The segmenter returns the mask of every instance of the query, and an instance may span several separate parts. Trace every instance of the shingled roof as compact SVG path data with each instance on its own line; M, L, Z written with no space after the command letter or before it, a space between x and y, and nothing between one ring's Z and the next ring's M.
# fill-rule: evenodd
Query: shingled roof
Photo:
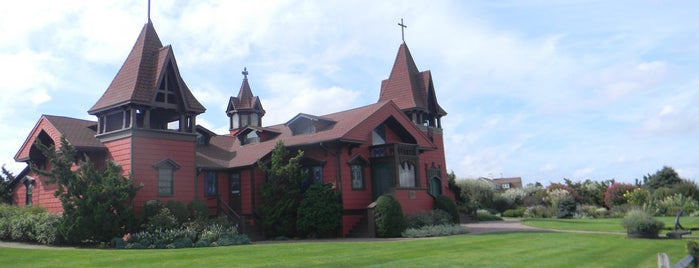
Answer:
M291 147L317 144L321 142L338 141L362 143L367 137L365 129L371 130L377 126L372 125L367 127L367 124L375 124L389 119L399 121L405 129L405 133L413 138L420 148L427 150L433 149L434 145L429 140L422 131L421 131L405 117L397 106L391 101L385 101L353 109L317 117L336 122L331 128L310 134L294 135L287 124L282 124L265 127L264 129L281 133L275 137L259 143L243 145L235 137L227 136L213 136L208 145L197 147L196 156L196 163L197 167L205 168L220 169L242 167L253 165L272 151L277 141L282 140L287 147Z
M39 134L42 131L46 132L56 144L60 144L60 137L64 136L69 143L80 150L106 150L106 147L95 137L97 122L61 116L45 115L41 117L15 156L15 161L25 161L29 159L30 150Z
M412 109L419 109L431 112L439 116L447 115L437 102L432 81L431 71L426 71L420 72L415 63L406 43L402 43L399 48L393 67L388 79L382 81L379 102L389 100L393 100L399 108L403 110Z
M149 105L153 102L155 91L158 81L169 66L174 67L186 110L202 113L206 109L197 101L180 76L171 46L163 46L150 20L143 27L135 44L124 63L105 92L87 113L94 114L118 106L131 103Z
M231 97L228 104L227 112L236 111L246 110L251 111L255 111L259 112L262 117L265 113L260 100L258 96L254 96L248 81L247 76L248 72L243 70L244 78L239 91L237 97Z

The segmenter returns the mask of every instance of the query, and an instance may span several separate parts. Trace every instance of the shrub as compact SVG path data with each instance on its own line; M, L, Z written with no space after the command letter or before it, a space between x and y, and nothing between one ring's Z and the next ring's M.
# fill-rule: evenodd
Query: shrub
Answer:
M167 202L166 206L177 220L177 222L181 224L187 222L189 217L189 212L185 204L180 201L175 200L171 200Z
M405 224L401 206L400 204L394 196L389 194L384 194L377 199L374 211L374 219L377 237L381 237L385 238L390 237L399 237L404 229Z
M402 237L414 238L429 237L448 236L468 233L468 228L464 227L457 224L445 224L441 225L433 225L425 226L418 228L409 228L402 232Z
M502 196L503 195L498 195L493 198L492 205L494 209L495 210L499 213L509 209L514 208L515 204L508 199Z
M424 226L436 225L453 224L451 217L453 217L448 213L440 209L436 209L429 211L418 211L417 213L408 215L405 216L406 228L420 228Z
M664 223L658 220L653 218L651 215L644 211L639 209L635 209L628 212L626 216L622 219L621 225L627 230L627 234L631 237L645 237L650 238L657 237L660 230L664 227Z
M448 213L451 217L451 222L457 224L459 223L459 216L455 202L450 198L444 195L439 195L435 200L434 204L434 208L436 209L443 210L443 211Z
M143 207L142 215L142 219L146 224L150 218L156 215L165 207L161 200L147 200Z
M696 265L693 267L696 267L697 260L699 259L699 241L695 240L689 240L686 245L686 250L687 254L693 256L695 261L693 263Z
M680 211L684 211L684 213L690 214L695 211L699 210L699 203L695 200L678 193L667 197L657 203L657 214L667 216L674 216Z
M309 187L304 194L303 198L300 203L298 210L297 228L302 233L313 236L324 236L329 235L340 228L342 223L342 205L339 201L339 193L333 189L331 183L314 184Z
M519 207L521 208L510 209L503 212L503 216L506 217L523 217L526 210L527 209L523 207Z
M632 192L636 187L630 184L616 183L609 186L605 192L604 199L605 206L608 208L612 208L615 206L626 204L626 200L623 195L627 192Z
M21 208L4 204L0 204L0 239L42 243L43 244L57 244L58 227L61 220L61 216L57 214L49 213L43 209L30 207Z
M555 211L556 215L556 218L572 218L574 215L576 210L576 206L575 201L571 195L565 195L555 201L554 206Z
M540 205L536 205L538 206L533 206L527 207L526 211L525 209L524 217L531 218L551 218L553 214L553 208L548 207Z
M187 206L189 213L190 217L195 220L204 220L208 219L209 215L209 209L207 205L202 201L198 200L193 200L187 204Z
M456 180L456 184L461 191L460 196L464 201L464 205L468 211L472 211L481 208L487 208L492 207L492 203L495 192L494 184L483 180L475 179Z
M485 210L478 210L477 213L478 217L478 221L501 221L504 220L500 217L496 215L491 214L489 211Z
M37 214L36 221L33 222L33 229L35 233L35 241L39 243L49 245L57 243L58 227L61 221L61 215L45 212L43 213Z
M177 220L172 214L168 208L162 208L157 215L151 217L147 225L147 229L153 231L153 230L164 229L162 230L174 228L177 224Z
M642 206L651 202L651 192L644 188L637 188L632 191L627 191L627 192L623 194L623 196L628 204L636 205L638 206Z
M554 192L561 191L561 190L566 192L571 195L574 199L574 202L580 202L581 198L578 192L574 189L573 188L563 184L555 183L553 183L547 187L545 192L550 195Z

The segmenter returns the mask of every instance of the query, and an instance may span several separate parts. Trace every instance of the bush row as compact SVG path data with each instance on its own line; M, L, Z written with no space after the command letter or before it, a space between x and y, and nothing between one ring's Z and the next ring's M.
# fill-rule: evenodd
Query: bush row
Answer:
M125 238L114 238L112 241L112 247L119 249L168 249L198 247L206 247L250 244L249 238L245 235L240 235L236 227L232 226L228 227L218 224L212 224L208 225L202 229L198 229L197 226L189 224L178 228L168 229L159 229L152 231L145 231L129 235Z
M28 208L21 208L4 204L0 204L0 239L5 240L11 240L23 242L34 242L48 245L57 243L58 226L60 222L60 215L45 212L43 209L30 207Z
M451 224L442 224L438 225L430 225L417 228L409 228L405 230L402 234L403 237L414 238L429 237L448 236L453 235L464 234L468 232L467 228L459 225Z

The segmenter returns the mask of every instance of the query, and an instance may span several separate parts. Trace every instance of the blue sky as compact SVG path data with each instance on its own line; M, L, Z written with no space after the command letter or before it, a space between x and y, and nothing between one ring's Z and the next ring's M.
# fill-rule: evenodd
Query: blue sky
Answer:
M262 122L266 125L284 122L298 113L326 114L376 102L381 80L388 78L401 39L399 22L402 17L407 25L405 39L420 70L431 70L439 102L449 114L443 120L448 171L453 170L459 178L522 176L525 183L610 178L628 182L668 165L690 180L699 178L699 162L696 157L699 146L699 33L695 17L699 4L690 1L546 1L153 1L151 17L163 44L172 44L183 79L208 110L197 122L223 135L228 127L224 111L229 96L237 94L242 79L241 70L247 66L252 92L260 97L267 113ZM106 89L132 47L146 19L146 0L134 1L14 1L0 9L0 117L0 162L18 173L24 165L11 159L42 113L95 120L86 113Z

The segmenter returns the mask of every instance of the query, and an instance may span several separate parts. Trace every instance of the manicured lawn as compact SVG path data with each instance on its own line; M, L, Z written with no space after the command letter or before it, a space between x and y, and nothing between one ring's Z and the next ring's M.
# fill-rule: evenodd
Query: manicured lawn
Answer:
M667 252L674 264L685 256L684 247L686 240L666 240L628 239L619 235L564 233L509 233L507 234L466 235L438 238L401 241L355 242L299 242L227 247L167 250L142 250L46 249L33 250L6 248L0 248L0 267L212 267L305 267L309 266L352 267L376 266L389 267L577 267L657 267L656 253Z
M625 229L620 225L622 218L608 218L606 219L522 219L523 224L534 227L547 229L564 230L573 230L594 231L613 232L626 233ZM681 225L685 228L699 230L699 217L682 217L680 220ZM675 217L655 217L665 223L665 231L671 230L674 226Z

